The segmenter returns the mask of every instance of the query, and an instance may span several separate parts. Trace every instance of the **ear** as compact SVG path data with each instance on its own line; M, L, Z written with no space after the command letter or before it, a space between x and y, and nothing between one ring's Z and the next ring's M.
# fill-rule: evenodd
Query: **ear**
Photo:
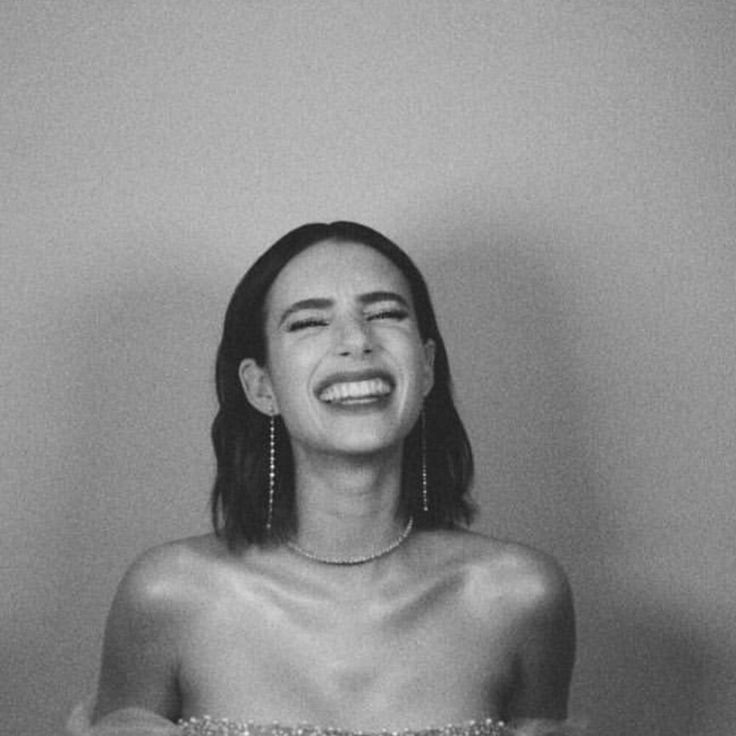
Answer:
M434 363L436 346L434 340L428 339L423 346L424 350L424 359L423 392L424 398L428 395L434 384Z
M240 363L239 370L240 381L247 399L256 410L268 416L278 414L278 407L269 375L266 369L262 367L252 358L246 358Z

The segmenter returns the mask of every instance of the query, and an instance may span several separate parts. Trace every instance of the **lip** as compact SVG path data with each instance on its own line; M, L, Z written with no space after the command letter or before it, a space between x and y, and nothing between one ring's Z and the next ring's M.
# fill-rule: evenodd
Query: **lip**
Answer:
M385 381L393 390L395 386L395 381L392 375L386 371L378 369L367 369L356 371L342 371L333 373L320 380L315 389L315 395L318 399L323 391L329 387L337 383L345 383L372 380L377 379Z

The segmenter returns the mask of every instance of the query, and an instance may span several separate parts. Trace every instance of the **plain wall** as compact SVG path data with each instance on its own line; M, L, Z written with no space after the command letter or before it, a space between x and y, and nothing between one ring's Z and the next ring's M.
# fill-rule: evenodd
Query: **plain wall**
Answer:
M449 1L195 2L26 2L0 4L2 103L2 461L0 528L1 727L11 734L57 734L70 707L94 689L104 620L115 586L128 563L144 546L208 530L207 502L213 469L208 433L214 407L211 372L225 305L237 281L257 254L287 230L307 220L356 219L382 230L406 247L427 274L449 347L460 406L477 451L478 529L539 545L562 560L576 591L580 645L571 712L589 718L594 736L723 736L736 730L735 332L736 8L732 2Z

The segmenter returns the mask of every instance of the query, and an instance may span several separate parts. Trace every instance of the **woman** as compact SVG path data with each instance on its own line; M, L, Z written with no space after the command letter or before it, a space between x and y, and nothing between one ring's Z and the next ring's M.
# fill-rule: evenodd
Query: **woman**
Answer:
M414 731L440 727L455 735L490 736L564 720L575 647L571 596L564 575L551 559L527 548L474 534L462 527L472 516L467 494L473 461L466 434L452 402L448 361L424 280L406 254L381 234L355 223L309 224L290 232L259 258L236 289L228 309L216 369L219 409L212 432L219 467L211 501L216 534L171 543L143 554L120 584L108 621L98 693L91 715L78 710L71 723L76 732L208 735L299 733L290 724L314 724L315 734L330 726L344 732Z

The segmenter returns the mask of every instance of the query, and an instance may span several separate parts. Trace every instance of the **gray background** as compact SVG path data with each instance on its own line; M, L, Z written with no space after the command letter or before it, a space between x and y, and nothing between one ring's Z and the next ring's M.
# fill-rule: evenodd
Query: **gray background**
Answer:
M1 724L11 734L57 734L66 711L94 688L104 618L119 576L141 547L207 529L206 503L213 467L207 433L214 409L211 373L224 307L235 284L257 253L293 226L312 220L357 219L384 231L408 249L428 275L450 351L462 408L478 460L479 529L541 545L564 562L577 593L580 648L571 710L590 719L595 736L722 735L736 731L736 567L734 519L735 340L736 8L732 2L451 1L351 2L26 2L0 4L2 91L2 367L3 417L0 540Z

